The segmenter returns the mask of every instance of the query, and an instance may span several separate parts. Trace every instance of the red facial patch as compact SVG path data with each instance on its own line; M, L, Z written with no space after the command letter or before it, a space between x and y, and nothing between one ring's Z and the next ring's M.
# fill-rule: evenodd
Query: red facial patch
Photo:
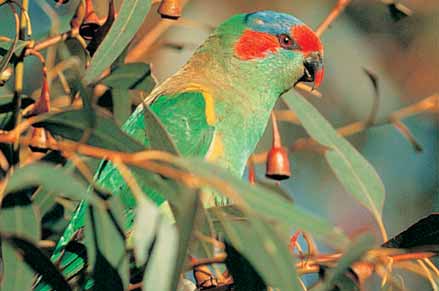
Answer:
M256 58L260 58L265 57L268 52L274 52L281 47L280 46L277 38L271 34L249 30L245 30L243 34L237 42L235 46L235 55L239 58L243 60L248 60Z
M314 32L308 27L304 25L297 25L292 28L292 37L293 37L303 53L315 52L319 52L323 53L323 47L320 41L320 40Z

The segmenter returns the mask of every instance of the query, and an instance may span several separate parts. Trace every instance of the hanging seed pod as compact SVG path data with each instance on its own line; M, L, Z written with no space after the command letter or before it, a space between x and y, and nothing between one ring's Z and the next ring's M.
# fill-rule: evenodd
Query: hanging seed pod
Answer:
M96 14L94 8L92 1L93 0L85 0L85 17L82 23L79 28L79 32L82 37L87 40L92 40L98 30L101 26L101 24L100 20Z
M287 149L282 146L280 135L277 124L276 118L273 112L272 113L273 142L271 148L267 155L266 168L266 177L278 181L288 179L291 175L290 167Z
M42 86L40 96L33 106L32 110L30 111L30 115L36 115L49 112L50 110L50 97L49 84L47 78L47 70L44 59L40 53L33 51L31 52L40 59L43 65L42 73L43 77ZM29 144L29 148L35 152L47 152L50 144L55 140L53 138L47 130L43 128L32 127L31 135L31 139Z
M47 130L43 128L40 128L32 127L31 135L31 139L29 144L29 148L34 152L38 152L45 153L49 150L49 146L54 140L53 138Z
M158 9L158 13L160 14L162 18L174 19L178 19L181 15L182 11L182 4L181 0L163 0L160 5Z

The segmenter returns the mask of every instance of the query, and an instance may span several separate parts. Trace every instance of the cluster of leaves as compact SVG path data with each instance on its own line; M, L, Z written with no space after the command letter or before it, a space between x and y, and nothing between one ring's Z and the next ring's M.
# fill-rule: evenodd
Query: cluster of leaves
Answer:
M200 160L180 157L166 130L152 112L145 108L145 118L148 124L145 134L152 138L149 149L122 131L121 126L132 110L134 93L148 94L155 85L148 65L141 63L124 64L128 45L149 11L151 0L125 0L114 18L109 17L79 53L61 41L57 45L60 63L85 55L79 67L65 67L70 105L47 112L29 111L29 106L36 107L31 97L22 94L19 74L23 61L37 46L17 31L18 39L0 41L1 73L14 66L15 81L14 93L0 97L1 125L5 132L1 135L2 167L0 226L3 268L1 279L2 290L29 290L34 287L38 290L135 290L194 290L183 275L193 269L199 289L263 290L269 286L287 290L301 290L299 257L288 249L289 232L300 229L330 247L345 252L337 264L326 267L319 289L332 290L335 285L356 288L356 282L346 280L348 268L374 246L373 239L367 235L351 243L344 233L324 220L309 213L286 197L280 190L260 184L251 185L220 168ZM287 95L283 100L295 113L311 137L326 148L325 158L344 187L373 214L380 226L384 230L381 216L385 193L382 183L372 166L300 95ZM104 189L92 179L103 158L111 160L131 189L135 202L129 205L111 189ZM85 216L83 229L69 233L69 225L49 260L53 245L47 250L45 243L66 226L61 221L74 209ZM206 188L213 189L233 200L233 205L204 209L200 197ZM172 214L168 215L151 202L146 194L142 193L139 186L145 183L165 197ZM222 261L233 279L221 281L223 265L214 268L218 278L212 278L212 268L199 268L203 259L214 262L224 252L228 259ZM28 146L34 144L35 130L43 130L45 139L37 141L40 154L32 153ZM73 30L63 35L80 47L84 39ZM100 86L105 86L105 92L98 100L92 93ZM126 222L135 212L134 225L130 230ZM103 77L102 73L109 68L111 72ZM15 4L3 0L0 4ZM23 16L27 7L21 7Z

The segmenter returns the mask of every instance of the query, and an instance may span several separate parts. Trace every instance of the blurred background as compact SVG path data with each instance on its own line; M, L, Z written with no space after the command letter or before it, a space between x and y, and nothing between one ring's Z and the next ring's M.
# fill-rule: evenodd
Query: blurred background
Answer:
M438 181L439 145L438 114L425 112L402 120L422 147L422 152L415 151L413 147L387 119L391 113L439 92L439 0L423 0L399 1L412 10L412 15L395 21L383 1L355 0L325 33L322 38L325 48L325 81L319 90L324 96L319 98L310 95L309 99L335 128L366 119L373 108L374 96L373 85L363 69L373 72L377 77L380 94L376 125L347 139L372 163L383 181L386 189L386 198L384 208L384 222L390 238L432 211L439 211ZM188 0L185 6L182 19L177 22L160 20L154 5L131 47L144 46L143 51L128 61L144 61L152 64L153 72L159 83L173 74L192 54L214 27L233 14L268 9L293 14L315 29L335 4L336 0L221 0ZM353 235L365 229L372 229L379 236L373 217L355 200L340 185L321 154L308 151L295 151L290 154L293 176L280 186L290 193L298 204L323 217L344 229L348 234ZM43 38L50 33L67 31L77 2L72 0L67 5L57 6L50 0L31 0L30 12L35 38ZM42 81L32 76L41 69L37 61L26 58L25 93L36 96ZM306 134L301 127L290 123L281 123L283 142L289 146ZM0 35L13 36L13 20L8 10L3 6L0 10ZM265 135L256 152L267 150L271 142L270 125ZM106 15L104 1L95 1L98 15ZM417 280L421 290L431 289L427 282ZM262 179L264 175L264 167L261 163L257 169L257 176ZM145 40L144 36L151 31L157 35L153 39ZM60 86L54 80L51 91L56 93ZM0 87L0 94L6 94L8 87ZM52 93L54 99L58 94Z

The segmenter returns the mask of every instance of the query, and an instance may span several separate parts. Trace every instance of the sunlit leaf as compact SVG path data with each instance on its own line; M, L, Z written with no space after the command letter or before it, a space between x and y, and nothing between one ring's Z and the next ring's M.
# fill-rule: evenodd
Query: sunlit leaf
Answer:
M139 201L136 209L136 216L134 221L133 230L134 249L136 262L139 266L144 264L148 258L148 252L155 238L157 229L157 224L159 223L161 214L156 206L151 202L146 199L141 199L143 200Z
M335 130L317 110L306 100L302 97L296 94L288 94L283 97L287 104L297 115L308 134L319 143L329 148L325 153L325 157L338 179L346 189L352 195L366 207L367 207L379 222L382 218L382 212L385 196L385 190L382 182L375 170L369 163L351 144L338 134Z
M175 268L175 263L177 255L178 245L178 236L176 227L163 218L159 223L157 235L152 252L145 271L142 290L145 291L154 290L171 291L172 287Z

